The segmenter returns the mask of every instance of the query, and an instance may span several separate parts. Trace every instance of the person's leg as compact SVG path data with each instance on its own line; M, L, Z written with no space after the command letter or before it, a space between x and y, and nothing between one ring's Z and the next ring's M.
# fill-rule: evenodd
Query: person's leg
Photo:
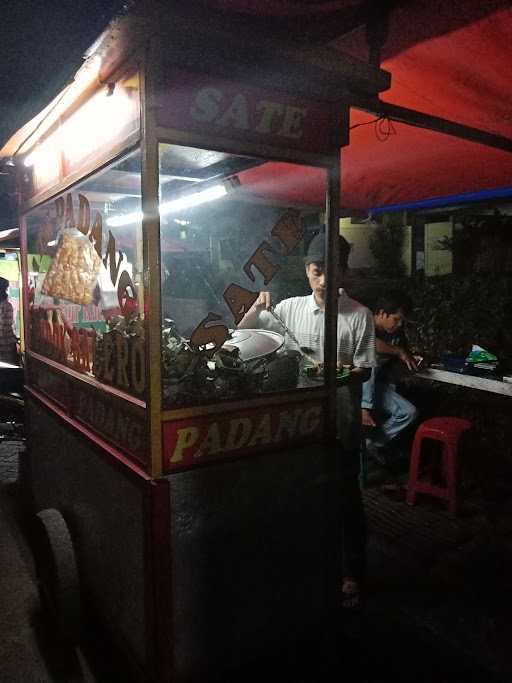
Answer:
M351 450L342 453L342 588L342 606L346 608L358 608L360 604L360 585L364 578L366 569L366 542L367 536L366 521L359 480L360 464L359 451Z
M376 418L374 410L375 402L375 394L376 368L372 368L370 376L368 380L362 384L361 399L361 426L365 433L368 432L368 437L377 426Z
M412 403L402 396L395 390L395 386L391 384L387 384L381 386L380 397L380 408L386 416L384 420L380 425L380 441L377 442L380 447L386 445L413 422L417 417L417 409Z
M378 380L376 373L372 372L371 386L366 389L366 397L365 394L365 386L367 383L362 384L363 390L363 396L361 404L362 408L371 408L375 426L364 425L364 431L366 439L366 444L372 452L381 447L384 443L386 439L382 429L382 425L388 417L387 413L383 409L383 395L386 385Z
M367 381L362 384L362 392L361 407L369 410L373 410L374 406L375 398L375 384L376 380L377 368L372 368L370 377Z

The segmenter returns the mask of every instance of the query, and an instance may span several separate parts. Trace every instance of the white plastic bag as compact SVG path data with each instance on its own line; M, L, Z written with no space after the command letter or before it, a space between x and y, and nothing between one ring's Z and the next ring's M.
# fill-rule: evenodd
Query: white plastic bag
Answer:
M58 249L44 280L41 290L43 294L75 303L85 305L93 302L93 294L101 264L101 260L89 239L75 228L63 231Z

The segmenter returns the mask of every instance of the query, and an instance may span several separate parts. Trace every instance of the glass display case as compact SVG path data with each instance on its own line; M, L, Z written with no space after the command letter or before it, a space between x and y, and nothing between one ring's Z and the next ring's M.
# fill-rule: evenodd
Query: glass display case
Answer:
M306 243L321 227L324 204L303 208L292 203L279 202L265 195L264 187L272 183L274 192L281 192L287 177L277 178L271 176L272 164L261 159L162 143L159 147L159 184L162 277L162 400L164 409L208 404L322 384L322 375L313 380L306 373L304 354L296 338L272 307L261 329L237 329L239 324L261 290L270 291L274 305L283 299L309 293L303 261ZM254 181L247 177L256 168L258 172L258 192ZM324 197L328 188L324 171ZM294 171L300 173L301 167L297 165Z
M126 224L119 220L128 205L133 213L141 214L140 152L135 151L67 191L29 211L25 218L27 229L27 280L29 299L28 316L31 352L135 396L145 398L146 375L144 337L144 298L142 278L143 269L141 220Z
M322 229L323 205L284 201L289 174L276 177L272 161L187 146L159 143L159 188L161 315L161 405L163 411L241 401L260 396L324 386L323 372L312 375L308 353L272 307L258 329L239 329L240 322L262 289L271 292L274 304L290 297L309 294L303 259L308 241ZM49 391L48 375L62 366L95 383L117 389L108 401L120 401L121 393L146 405L150 371L146 349L148 301L144 291L141 155L138 148L60 194L37 205L25 214L29 345L32 381L61 404L73 390L61 391L63 381L74 381L69 374L57 380L58 392ZM299 177L301 172L314 173L326 201L327 171L297 164L285 164L290 174ZM94 419L89 427L105 436L102 420ZM172 468L173 454L162 468ZM175 451L172 441L166 452Z

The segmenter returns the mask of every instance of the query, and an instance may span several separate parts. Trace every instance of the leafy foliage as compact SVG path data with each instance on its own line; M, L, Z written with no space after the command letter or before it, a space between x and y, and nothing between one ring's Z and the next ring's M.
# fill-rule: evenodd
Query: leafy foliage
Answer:
M411 316L413 323L407 325L407 335L412 348L433 361L444 352L466 355L473 343L478 344L502 358L507 357L512 358L512 278L499 274L476 274L472 276L458 276L454 274L429 278L372 278L371 282L360 283L349 290L352 295L367 305L371 306L371 296L368 292L402 289L413 299L414 309Z
M455 223L452 237L441 240L441 246L451 251L453 256L454 272L460 274L512 272L512 216L496 213L488 216L465 216Z
M512 336L509 330L512 311L512 279L501 275L481 274L470 277L450 275L426 279L412 283L412 293L415 303L415 317L417 324L409 334L416 344L424 348L430 357L438 357L444 351L466 354L474 343L478 344L500 356L512 354Z
M377 276L388 278L395 278L404 276L405 272L405 265L402 259L402 254L404 242L404 228L400 225L387 224L378 227L370 238L369 245L370 250L375 260L375 272Z

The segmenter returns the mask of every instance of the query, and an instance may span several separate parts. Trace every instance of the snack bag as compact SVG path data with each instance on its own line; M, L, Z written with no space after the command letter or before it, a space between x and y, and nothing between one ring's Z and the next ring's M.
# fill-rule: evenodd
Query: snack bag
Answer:
M465 361L471 363L492 362L496 362L497 358L495 355L484 349L478 345L473 344L472 349Z
M55 256L44 280L41 290L43 294L65 300L73 303L87 305L93 301L93 294L101 262L100 258L90 240L76 229L72 229L64 232Z

